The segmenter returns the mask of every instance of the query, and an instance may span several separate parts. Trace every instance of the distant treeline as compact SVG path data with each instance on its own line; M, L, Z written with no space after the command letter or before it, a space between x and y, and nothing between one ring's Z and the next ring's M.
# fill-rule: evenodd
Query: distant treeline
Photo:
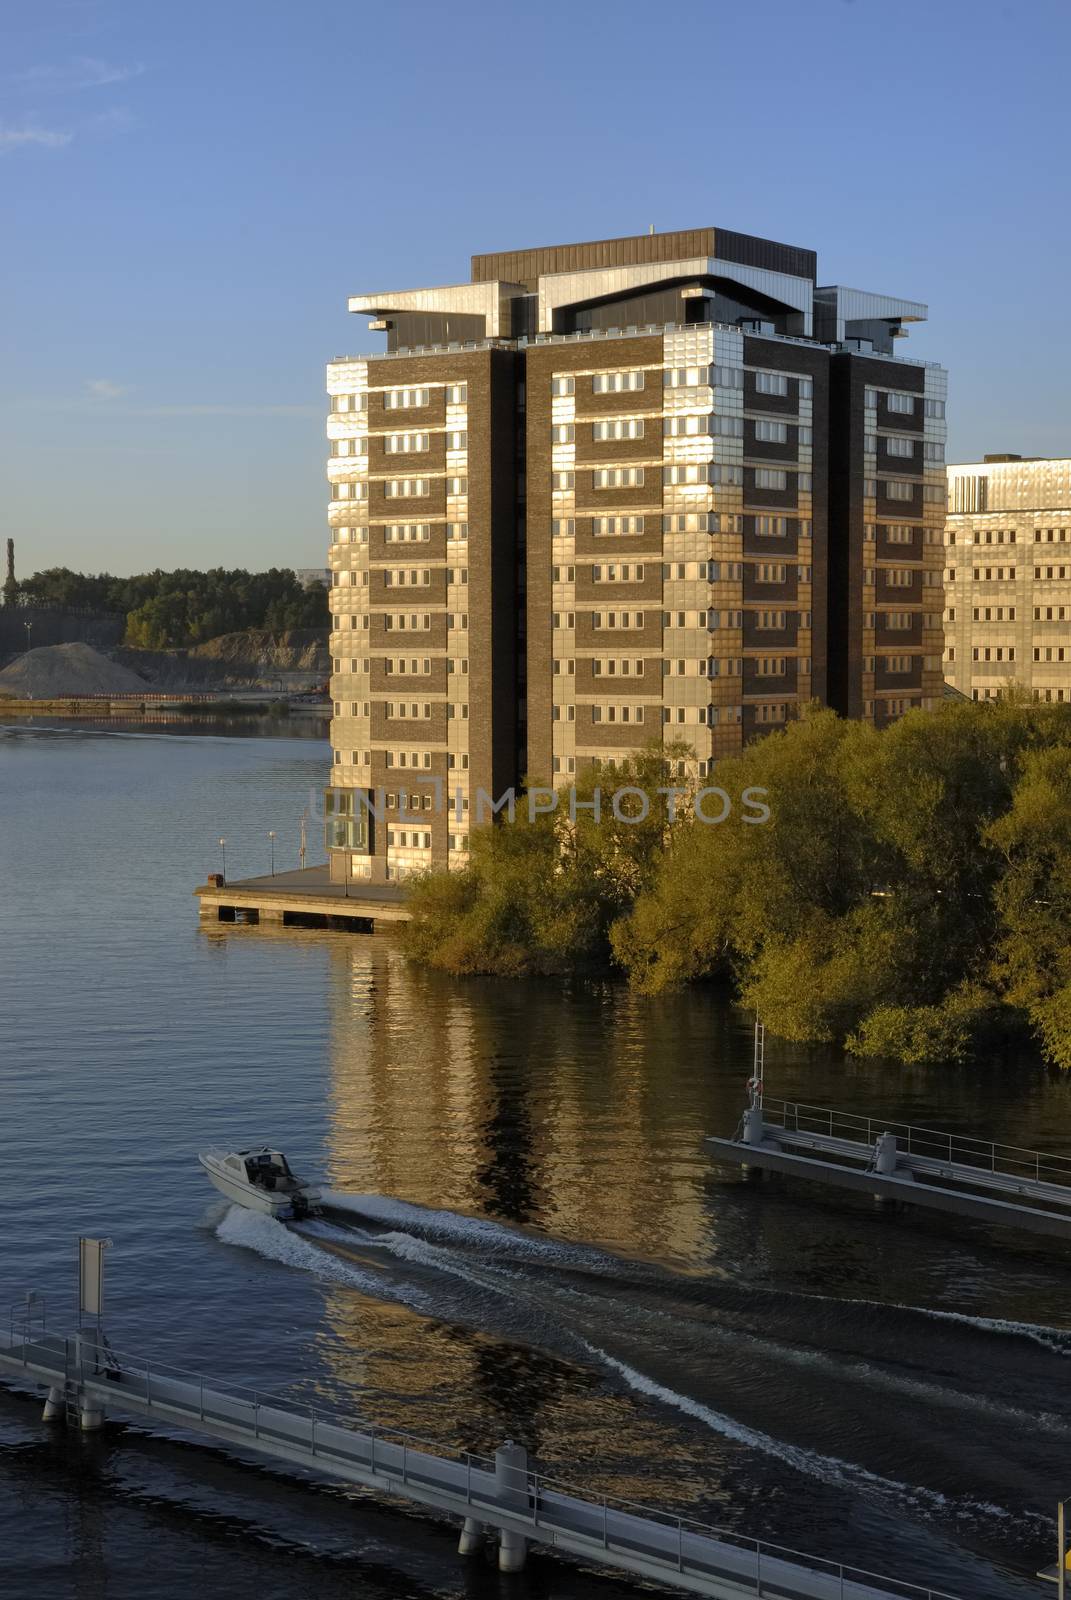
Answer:
M1071 1070L1071 706L1032 704L1013 695L997 704L947 704L932 714L916 710L882 731L817 710L718 764L705 799L674 775L679 749L649 749L618 763L616 771L578 776L574 822L563 799L554 813L473 829L466 869L430 873L410 885L407 945L414 958L453 973L624 975L638 991L653 994L696 979L721 979L780 1036L803 1042L843 1041L852 1052L911 1061L957 1061L1034 1038L1048 1061ZM629 824L610 810L610 792L627 790L641 823ZM758 825L748 808L749 790L769 805L769 821ZM670 818L663 795L676 783L685 790ZM601 818L589 809L595 785L603 789Z
M276 632L300 628L328 628L327 588L318 582L304 588L292 569L273 569L258 573L237 569L155 571L125 578L102 574L83 574L59 567L35 573L18 585L18 595L26 603L59 608L78 608L121 614L126 618L125 644L135 648L160 649L191 646L233 631L260 629Z

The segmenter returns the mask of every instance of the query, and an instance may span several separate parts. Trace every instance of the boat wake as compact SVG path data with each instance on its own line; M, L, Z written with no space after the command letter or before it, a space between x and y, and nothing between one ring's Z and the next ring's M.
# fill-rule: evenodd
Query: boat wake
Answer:
M1021 1465L1039 1434L1071 1432L1071 1418L991 1391L958 1387L955 1373L857 1350L845 1359L821 1347L807 1308L817 1300L850 1315L853 1307L866 1313L853 1338L864 1342L874 1313L892 1314L922 1329L938 1320L1005 1343L1027 1340L1062 1359L1068 1352L1062 1330L949 1312L705 1282L585 1246L536 1236L492 1221L427 1208L384 1196L326 1193L324 1217L293 1227L235 1206L217 1226L219 1239L374 1298L487 1337L525 1345L598 1375L612 1388L679 1418L678 1427L715 1434L729 1449L758 1454L841 1495L847 1490L895 1515L910 1515L922 1521L1006 1527L1013 1542L1025 1527L1048 1530L1050 1519L1019 1499ZM1016 1439L1008 1475L946 1474L943 1410L950 1421L956 1409L975 1414L957 1426ZM891 1453L877 1417L879 1392L900 1394L907 1404L893 1417L891 1432L911 1433L908 1412L927 1422L918 1439L897 1436ZM770 1330L772 1300L787 1314L797 1306L796 1337ZM846 1434L853 1441L853 1460L822 1445ZM1017 1507L968 1492L980 1480ZM781 1437L780 1417L813 1436L806 1440ZM931 1482L910 1482L887 1469L907 1465ZM932 1445L929 1472L917 1472L927 1445ZM744 1305L751 1308L751 1327L738 1326ZM1000 1454L987 1438L980 1460ZM920 1331L912 1341L924 1354L927 1336ZM784 1397L792 1391L796 1400L786 1414Z

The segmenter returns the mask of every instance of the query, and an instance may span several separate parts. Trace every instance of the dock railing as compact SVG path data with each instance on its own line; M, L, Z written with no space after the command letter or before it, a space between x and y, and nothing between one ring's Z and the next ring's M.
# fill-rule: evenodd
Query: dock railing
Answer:
M284 1394L220 1380L184 1368L100 1346L88 1358L76 1339L46 1332L19 1334L0 1332L0 1362L9 1373L22 1367L26 1382L86 1383L107 1403L181 1427L226 1428L234 1442L271 1454L273 1446L299 1447L333 1473L350 1464L403 1495L407 1487L429 1504L439 1493L443 1510L493 1522L497 1515L524 1527L528 1538L538 1543L588 1551L594 1559L633 1558L642 1550L652 1564L647 1575L723 1581L755 1596L818 1594L836 1600L958 1600L948 1592L798 1550L612 1494L593 1494L590 1488L545 1471L525 1470L526 1504L502 1500L493 1458L399 1429L378 1426Z
M842 1140L872 1147L882 1133L894 1134L900 1154L974 1168L987 1173L1066 1187L1071 1203L1071 1158L959 1134L946 1133L871 1115L864 1116L766 1096L763 1102L763 1121L788 1131Z

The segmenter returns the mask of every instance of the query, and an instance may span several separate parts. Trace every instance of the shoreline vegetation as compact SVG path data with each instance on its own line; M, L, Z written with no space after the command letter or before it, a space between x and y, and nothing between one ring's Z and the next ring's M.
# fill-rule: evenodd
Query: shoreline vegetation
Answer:
M1034 1045L1050 1065L1071 1069L1071 706L1034 703L1014 693L994 703L947 703L934 712L913 711L881 731L816 707L718 766L706 783L726 791L734 803L723 824L711 826L695 818L696 785L676 775L690 752L683 745L649 748L576 781L578 803L603 793L602 815L566 806L531 819L522 803L513 822L472 829L468 866L411 879L404 942L411 959L453 974L623 976L635 991L653 995L696 981L719 981L762 1017L770 1032L801 1043L839 1043L853 1054L911 1063L972 1061L985 1052ZM631 824L610 813L609 794L629 785L650 799L647 819ZM749 825L740 802L746 788L765 789L770 822ZM662 788L683 790L672 819Z

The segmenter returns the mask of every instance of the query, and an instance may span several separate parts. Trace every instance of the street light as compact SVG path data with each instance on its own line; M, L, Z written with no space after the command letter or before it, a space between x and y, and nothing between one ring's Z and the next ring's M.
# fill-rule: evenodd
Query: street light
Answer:
M275 831L269 831L267 837L269 838L271 850L271 875L275 876L275 860L274 856L275 842L276 835Z
M225 854L226 842L225 838L221 837L218 842L221 850L222 860L222 875L225 882L226 880L226 856Z

